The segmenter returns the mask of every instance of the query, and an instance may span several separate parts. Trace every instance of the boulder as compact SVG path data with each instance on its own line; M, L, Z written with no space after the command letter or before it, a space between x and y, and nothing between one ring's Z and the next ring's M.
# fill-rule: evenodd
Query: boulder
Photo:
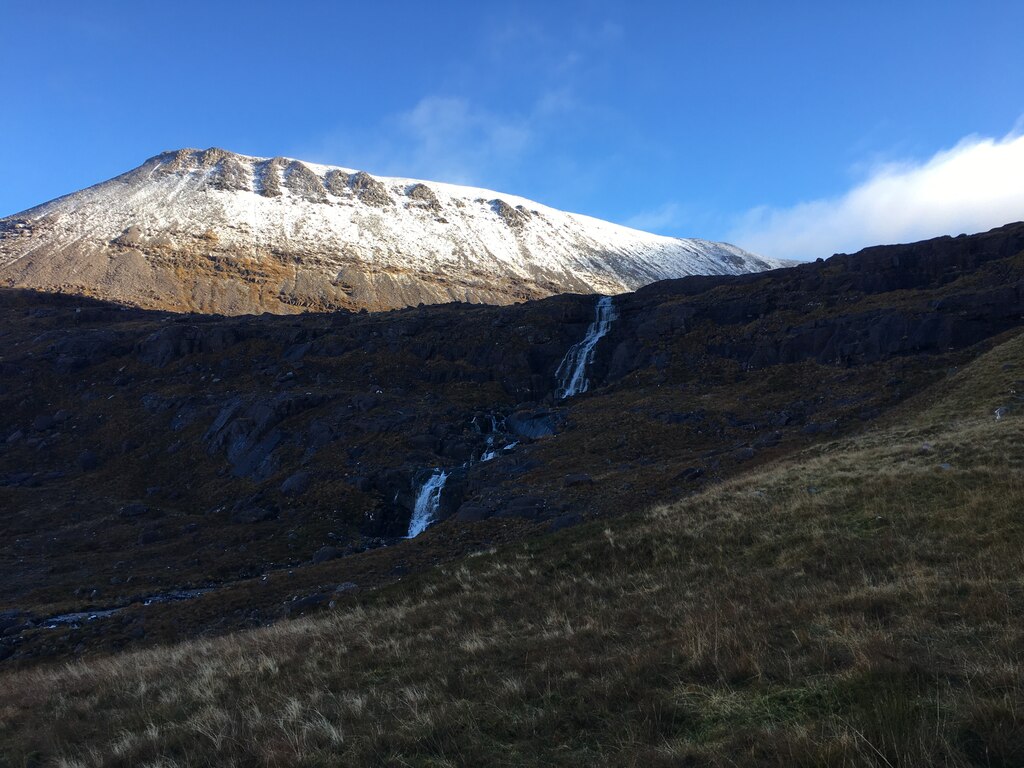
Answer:
M122 506L118 511L118 515L123 518L135 518L147 514L150 508L146 505L138 502L134 502Z
M513 517L531 519L536 519L541 516L546 507L546 500L538 496L530 495L514 498L506 502L497 514L498 517Z
M343 556L344 552L337 548L326 544L315 552L311 559L312 564L320 564Z
M751 447L743 447L732 452L732 457L735 461L740 462L752 459L755 455L755 450Z
M250 524L262 522L275 518L278 514L274 510L259 506L245 506L235 511L231 516L231 522L238 524Z
M704 475L704 470L699 467L688 467L679 472L675 477L678 480L686 482L692 482L697 480Z
M57 422L51 414L40 414L33 419L32 424L32 429L39 432L46 431L53 428Z
M583 522L583 518L578 513L567 513L552 519L549 525L549 531L554 532L573 526L577 525Z
M88 472L97 469L100 463L100 459L98 455L94 450L86 449L79 454L78 459L78 463L82 471Z
M314 610L326 606L330 599L330 595L326 594L313 594L308 596L298 597L285 605L285 613L289 616L299 616Z
M478 502L465 502L459 506L454 518L457 522L477 522L488 518L494 515L494 510L485 505Z
M775 446L781 442L783 435L781 431L775 431L763 434L757 437L753 444L753 449L760 449Z
M287 478L282 484L280 489L282 494L289 496L297 496L303 494L308 490L311 480L311 476L309 472L304 470L300 470Z
M568 488L593 485L594 481L590 475L586 473L573 473L565 476L563 482L564 486Z
M536 410L534 411L518 411L510 415L506 420L506 425L510 432L518 438L525 439L538 439L556 434L558 425L556 414L546 410Z
M143 546L161 541L165 537L159 529L152 528L141 531L137 539L137 544Z

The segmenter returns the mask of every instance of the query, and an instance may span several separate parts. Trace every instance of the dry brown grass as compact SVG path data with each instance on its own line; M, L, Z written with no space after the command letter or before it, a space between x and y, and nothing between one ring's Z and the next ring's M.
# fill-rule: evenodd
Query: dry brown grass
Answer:
M1019 337L995 349L869 433L826 444L682 502L477 556L381 592L369 605L224 638L0 676L0 761L5 765L121 766L538 765L1018 766L1024 764L1024 586L1024 479L1024 418L1013 412L996 422L993 410L1012 401L1024 340Z

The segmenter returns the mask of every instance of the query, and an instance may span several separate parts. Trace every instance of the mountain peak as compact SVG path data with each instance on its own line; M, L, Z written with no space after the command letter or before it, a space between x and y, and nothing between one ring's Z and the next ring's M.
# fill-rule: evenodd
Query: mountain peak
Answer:
M21 226L0 226L0 284L52 291L80 293L145 307L230 314L366 308L380 310L424 303L463 301L502 304L564 292L619 294L657 280L695 274L726 274L757 271L783 265L723 243L662 237L585 216L563 212L517 196L437 182L377 176L361 170L305 162L287 157L260 158L215 148L186 148L162 152L124 175L13 216Z

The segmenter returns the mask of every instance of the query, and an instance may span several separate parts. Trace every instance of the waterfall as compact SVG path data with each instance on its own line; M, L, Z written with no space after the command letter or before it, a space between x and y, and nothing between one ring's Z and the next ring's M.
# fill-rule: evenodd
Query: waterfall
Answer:
M511 446L496 446L496 440L499 427L499 423L497 419L493 414L489 414L490 426L490 431L486 434L485 441L485 448L479 460L481 463L490 461L497 457L504 451L508 450ZM501 422L501 427L504 428L504 418Z
M434 522L440 503L441 494L449 474L442 469L438 469L423 483L416 498L413 513L410 521L407 538L413 538L421 533Z
M414 538L435 523L440 506L441 496L450 474L442 468L434 468L431 474L423 483L417 492L406 538ZM479 459L470 458L461 465L461 469L467 470L476 464L490 461L505 453L512 451L520 443L516 441L502 444L508 435L499 435L499 430L505 430L505 418L499 419L492 414L488 414L490 432L484 433L478 417L474 416L470 426L479 434L485 434L485 447Z
M607 334L612 322L617 316L611 297L601 297L597 302L594 320L588 328L584 338L570 348L557 369L556 376L559 382L558 397L564 399L587 391L590 382L586 377L586 367L593 359L595 347L600 339Z
M481 457L479 462L486 462L495 458L499 455L499 451L494 449L494 434L486 436L486 448Z
M583 338L569 349L555 373L559 383L558 398L564 399L587 391L590 383L586 376L587 365L592 362L597 343L606 335L617 316L612 297L602 296L596 303L594 320L589 326ZM414 538L435 522L440 505L441 495L449 475L444 469L436 468L418 490L406 538ZM499 446L497 439L499 423L493 414L489 414L490 429L485 438L485 449L477 461L481 463L491 461L504 452L510 451L517 446L518 441ZM484 431L475 416L470 424L478 435ZM475 463L472 458L463 465L467 468Z

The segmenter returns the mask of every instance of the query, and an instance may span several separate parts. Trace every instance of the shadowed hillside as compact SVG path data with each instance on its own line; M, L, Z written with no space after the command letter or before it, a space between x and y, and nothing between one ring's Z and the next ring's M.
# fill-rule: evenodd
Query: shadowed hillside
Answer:
M1011 766L1024 761L1020 570L1024 545L1023 422L1019 413L1024 342L1018 334L953 375L904 402L875 426L854 436L829 439L685 500L649 507L640 499L623 505L620 516L563 531L553 536L485 549L325 615L230 637L88 661L67 668L10 673L0 678L0 736L7 765L66 757L65 765L248 765L548 765Z
M587 392L559 400L561 364L596 322L594 296L562 296L511 307L448 305L374 314L225 318L147 312L70 297L14 292L0 294L0 503L6 548L0 555L0 658L7 668L225 632L373 599L375 590L474 552L697 494L810 447L858 434L1021 327L1024 225L1012 225L985 234L885 247L761 275L671 280L614 299L612 318L586 367ZM446 475L424 533L405 539L430 478Z

